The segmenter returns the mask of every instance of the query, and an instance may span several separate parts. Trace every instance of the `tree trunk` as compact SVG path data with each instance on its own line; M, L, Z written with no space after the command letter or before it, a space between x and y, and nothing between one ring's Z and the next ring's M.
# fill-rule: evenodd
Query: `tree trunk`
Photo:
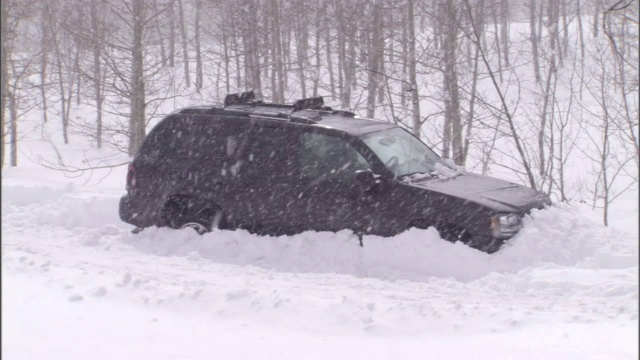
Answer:
M250 67L253 87L260 99L262 95L260 56L260 51L259 36L260 32L258 26L257 8L256 4L252 0L251 5L251 10L249 15L250 21L250 33L249 35L251 50L249 55L252 59Z
M229 55L230 51L229 40L227 30L227 25L228 23L227 16L225 16L222 22L223 26L223 29L221 29L222 35L223 57L225 77L226 90L226 94L229 94L231 92L230 87L231 81L230 68L230 64L231 60Z
M471 92L471 96L467 123L466 134L464 141L461 163L460 165L465 165L468 154L470 144L470 140L472 133L475 111L475 103L477 95L478 70L479 60L479 48L480 47L476 46L475 53L473 61L473 70Z
M59 48L60 44L58 42L56 45L56 57L57 57L56 61L58 80L58 88L60 95L61 117L63 134L63 138L64 144L69 144L68 133L68 119L66 116L68 103L71 99L67 99L65 92L64 85L64 81L62 60L62 56L61 52Z
M9 121L10 135L10 166L15 168L18 164L17 157L17 146L18 142L17 125L17 119L18 115L17 102L15 91L15 85L14 90L8 92L9 107L10 123Z
M280 11L278 7L278 1L273 1L273 11L274 17L273 21L274 25L274 32L275 56L275 60L277 83L277 97L273 100L279 103L284 103L285 79L284 73L283 54L282 42L281 35L282 31L281 28L280 15Z
M156 32L160 46L160 50L162 66L166 66L167 65L169 60L167 56L165 45L165 39L164 35L160 26L161 21L161 17L157 17L154 19L154 23ZM153 4L155 8L156 7L158 6L157 1L159 0L154 0Z
M196 77L195 82L196 90L199 94L203 86L203 68L201 52L200 34L202 5L202 0L196 0L195 5L196 5L195 14L195 39L196 61Z
M333 56L331 44L331 28L326 28L324 33L325 37L325 47L327 66L328 71L329 75L330 89L332 99L335 100L337 96L336 95L336 89L334 73L333 68ZM328 14L327 8L325 8L325 14ZM325 3L325 6L328 7L327 3Z
M8 5L11 0L6 0L4 1L0 1L0 32L2 39L0 42L0 167L4 167L5 153L5 146L6 112L8 89L8 58L10 50L8 47L8 30L7 26L8 18Z
M382 47L382 33L381 31L384 25L381 23L380 8L378 1L373 6L372 22L368 24L371 36L369 43L368 56L368 66L367 97L367 117L372 118L375 116L376 94L378 90L379 68L379 53Z
M577 0L577 6L576 10L578 22L578 27L580 43L580 48L581 60L580 64L581 78L584 79L585 57L585 49L584 32L582 18L582 6L580 0ZM580 100L582 100L582 96L584 81L581 79L579 93Z
M241 64L240 65L241 58L240 45L239 41L240 37L235 30L232 33L235 63L236 83L236 87L241 90L243 87L242 77ZM237 21L234 20L232 23L232 29L237 30Z
M535 80L538 84L541 79L539 61L538 42L538 38L536 34L536 7L535 0L530 0L529 12L530 28L530 39L532 47L532 52L534 71Z
M81 89L82 81L80 65L80 48L76 46L75 50L74 61L71 81L70 82L70 92L74 91L73 90L73 82L77 82L75 89L76 89L76 105L81 105ZM70 93L70 100L72 96ZM68 110L70 110L70 106Z
M551 88L552 78L555 72L555 62L553 54L551 60L550 68L548 72L546 81L545 86L544 98L542 106L542 111L539 131L538 136L538 154L540 158L540 163L539 174L542 180L545 175L545 136L549 110L550 105L553 101L552 99Z
M146 109L145 97L143 43L144 17L144 7L145 5L143 0L133 1L133 30L132 59L131 78L132 82L131 91L131 103L130 132L129 155L132 156L137 152L145 136L145 107Z
M344 18L344 9L342 1L336 0L336 15L338 19L338 28L337 32L338 42L338 86L340 93L341 107L345 109L350 107L349 103L350 93L349 95L350 85L347 80L346 42L347 30L346 20Z
M407 20L409 14L405 13L401 15L405 25L402 26L401 44L402 48L402 54L401 58L402 64L402 74L401 72L402 85L400 97L400 101L403 106L407 106L407 98L406 94L408 89L405 83L409 78L408 71L409 65L408 60L409 56L408 43L408 31Z
M94 71L93 78L96 106L96 140L98 149L102 148L102 133L103 129L102 118L103 93L102 82L101 55L101 49L103 38L102 34L103 34L99 24L99 16L96 2L91 2L91 17L93 37L93 73Z
M418 88L417 84L416 65L415 33L414 10L414 0L407 0L407 10L408 12L407 17L408 37L408 48L409 56L408 60L410 89L412 98L412 132L416 137L420 138L421 130L421 122L419 98Z
M184 13L182 0L178 0L179 19L183 53L184 71L186 88L189 88L191 84L190 73L189 61L188 46L186 30Z
M41 44L40 75L40 88L42 107L43 124L48 122L47 90L46 88L47 78L48 52L50 42L49 37L50 32L48 23L50 15L49 13L48 2L43 2L41 14L41 29L42 33Z
M497 72L498 72L501 84L503 83L502 62L502 53L504 49L501 49L500 38L499 40L498 21L497 12L495 4L494 5L492 12L494 24L494 33L497 55L498 64L498 68Z
M445 70L444 74L445 110L445 123L450 126L451 134L451 142L452 158L457 165L463 165L463 160L462 127L460 115L460 99L458 85L456 64L457 54L457 46L458 24L455 4L455 0L447 0L446 5L446 13L442 15L446 20L446 30L444 46L444 52ZM447 137L448 127L445 125L445 140Z
M318 97L318 92L319 84L321 73L321 48L320 44L321 40L321 21L323 14L319 5L318 5L316 10L315 31L315 50L314 48L315 56L315 71L313 81L313 97Z
M562 27L562 31L563 35L562 40L561 59L564 59L567 55L568 51L569 39L569 29L567 9L566 0L561 0L561 5ZM561 64L560 67L562 67L563 60L561 60Z
M167 15L169 22L169 65L174 68L175 62L175 42L176 44L175 35L175 17L174 4L174 0L169 0L168 5L167 11ZM133 2L143 1L145 0L136 0Z
M510 65L509 56L509 16L509 7L508 0L501 0L501 32L502 48L504 56L505 66L507 69Z
M600 22L599 15L602 6L601 1L597 0L594 0L593 3L594 8L593 17L593 35L594 37L598 37L599 33L599 24Z
M307 41L307 35L308 29L306 25L306 20L300 14L296 16L295 25L295 29L296 52L298 71L298 75L300 80L301 98L307 98L306 89L306 78L305 71L307 63L306 60L307 51L306 50L308 45Z

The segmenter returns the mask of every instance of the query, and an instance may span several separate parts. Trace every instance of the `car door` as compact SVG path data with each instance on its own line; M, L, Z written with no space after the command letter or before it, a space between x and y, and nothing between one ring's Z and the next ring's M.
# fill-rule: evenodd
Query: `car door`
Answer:
M299 168L299 181L301 185L301 190L299 196L298 210L301 214L309 229L319 231L338 231L344 229L350 229L356 232L366 233L373 222L377 220L380 194L373 192L364 192L354 178L357 170L370 170L370 165L367 161L349 142L347 136L314 131L301 134L295 160Z
M254 232L268 234L296 233L298 229L292 225L298 221L291 221L292 214L290 210L295 207L288 204L297 201L297 188L298 184L293 173L293 150L297 140L296 131L282 121L254 120L248 130L247 143L237 167L237 179L229 196L229 202L237 204L236 225Z

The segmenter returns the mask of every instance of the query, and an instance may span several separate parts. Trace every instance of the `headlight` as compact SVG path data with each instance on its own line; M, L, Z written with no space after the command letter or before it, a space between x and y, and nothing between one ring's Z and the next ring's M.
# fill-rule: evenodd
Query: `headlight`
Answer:
M494 238L507 238L512 236L516 234L522 227L522 221L521 217L517 214L498 214L491 217L491 225Z

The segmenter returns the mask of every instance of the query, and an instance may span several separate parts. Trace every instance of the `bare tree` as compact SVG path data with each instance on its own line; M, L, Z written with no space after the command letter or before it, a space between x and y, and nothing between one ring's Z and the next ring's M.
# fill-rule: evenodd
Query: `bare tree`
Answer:
M638 110L639 67L638 63L639 59L637 36L637 32L630 39L625 30L625 24L632 23L637 31L638 27L638 2L631 0L619 0L605 11L603 15L603 31L606 35L611 45L611 51L614 56L617 81L618 86L614 87L619 91L618 108L621 108L620 116L622 121L617 123L618 128L622 131L623 137L634 150L636 166L640 172L640 146L637 134L639 108ZM613 18L618 22L618 34L614 34L613 30L607 26L607 20ZM628 43L633 44L633 50L627 53L623 50Z
M156 18L162 15L172 6L171 2L160 8L152 6L153 2L149 0L112 0L104 3L109 14L105 18L113 22L113 28L109 38L105 40L102 56L103 62L108 69L110 82L107 88L108 96L116 100L109 103L112 112L121 117L128 117L127 124L123 129L113 130L117 134L125 135L127 139L126 152L131 155L135 153L146 135L147 115L147 108L151 101L161 101L166 98L159 94L153 98L147 98L147 94L150 89L156 95L159 87L174 84L173 79L163 74L162 59L157 53L148 48L153 42ZM146 80L154 78L149 87ZM120 109L124 106L128 108L128 112ZM165 81L161 79L164 75Z
M204 79L203 70L202 58L201 51L201 38L200 34L201 22L201 14L203 10L202 0L195 0L195 7L194 36L196 56L196 77L195 82L196 90L199 94L202 89Z
M104 84L102 71L102 48L104 40L104 30L99 21L99 11L97 3L92 1L91 6L92 43L93 61L93 75L91 79L94 85L94 93L96 105L96 137L97 147L102 149L103 115L104 89Z
M421 133L421 127L422 123L421 121L419 97L416 70L417 61L416 56L416 47L415 43L416 39L415 32L414 9L414 0L407 0L407 23L406 21L408 40L408 56L409 78L410 87L406 90L411 92L412 102L412 131L414 135L420 137Z
M538 41L538 36L536 33L536 7L535 0L530 0L529 5L530 40L532 48L532 59L534 71L535 81L539 82L541 81L539 60Z
M462 138L462 124L460 114L460 100L458 80L458 72L456 68L457 52L458 42L457 42L459 27L458 11L454 0L446 0L443 9L443 17L445 21L444 58L444 87L445 127L443 157L449 158L449 145L451 148L451 157L455 163L459 165L464 164L464 154Z
M5 115L6 103L8 92L8 61L11 51L9 45L13 35L11 29L8 24L9 22L9 8L10 0L0 2L0 17L1 35L2 41L0 41L0 166L4 167L5 149L5 132L6 124Z
M51 12L49 8L51 2L45 2L41 4L41 45L40 68L40 82L41 80L40 89L41 95L43 123L47 123L48 119L47 93L48 81L48 72L47 74L49 58L48 57L49 49L51 41L50 38L50 27L49 25Z
M379 0L376 0L372 6L372 12L371 21L367 25L370 35L368 53L368 62L367 101L367 117L372 118L375 116L376 101L376 96L379 86L378 84L380 71L383 64L384 42L383 37L382 39L384 25L381 20L381 8Z
M34 70L32 64L34 58L27 58L21 57L8 59L11 69L11 82L8 87L7 95L8 99L10 147L10 166L14 167L18 166L18 144L19 140L18 129L18 121L21 116L35 108L35 102L29 91L35 88L27 79Z
M510 132L523 166L527 175L529 181L529 185L534 189L538 189L533 171L529 161L527 159L524 146L516 128L512 113L507 103L505 96L496 79L484 50L480 46L480 34L477 32L469 0L465 0L465 5L468 17L472 24L472 28L474 31L470 40L474 42L475 46L480 48L479 52L490 78L497 95L499 97L503 112L507 120Z
M184 69L184 73L186 86L188 89L191 85L189 65L189 59L188 48L187 35L185 23L185 19L182 0L177 0L179 13L180 32L181 36L182 44L183 57Z

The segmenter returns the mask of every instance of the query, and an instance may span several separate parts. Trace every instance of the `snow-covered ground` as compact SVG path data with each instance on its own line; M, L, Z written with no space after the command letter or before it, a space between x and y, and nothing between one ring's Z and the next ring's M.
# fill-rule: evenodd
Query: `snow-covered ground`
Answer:
M433 229L409 231L393 238L365 237L363 249L351 233L305 233L294 236L258 237L243 231L217 231L200 237L191 230L147 229L137 235L130 234L131 226L118 220L118 198L124 194L125 167L66 175L37 165L37 156L51 154L48 144L34 140L23 141L21 167L2 170L2 354L4 359L513 359L638 359L638 208L636 191L615 203L611 227L600 226L599 215L586 208L561 205L535 212L525 220L525 228L503 249L492 256L461 245L444 242ZM74 164L98 155L69 147L61 154Z

